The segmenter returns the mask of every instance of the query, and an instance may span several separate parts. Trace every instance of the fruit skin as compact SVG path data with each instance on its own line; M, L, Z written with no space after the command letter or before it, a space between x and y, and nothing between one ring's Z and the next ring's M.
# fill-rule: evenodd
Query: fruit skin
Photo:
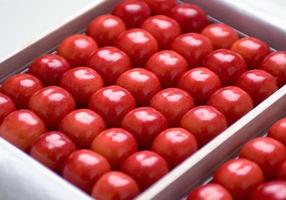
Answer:
M132 110L125 115L121 123L121 127L126 130L128 131L135 137L139 147L145 149L149 148L152 144L153 141L157 135L168 127L167 120L160 112L150 107L140 107Z
M196 67L201 65L203 60L213 49L211 42L207 37L197 33L187 33L179 36L175 39L171 45L171 50L173 50L182 55L186 60L191 68Z
M128 200L133 199L140 193L139 188L136 182L129 176L121 172L117 171L112 171L105 174L98 180L93 188L92 193L92 197L99 200Z
M39 90L43 88L43 86L40 80L34 76L29 74L16 74L6 79L3 83L1 88L1 92L8 96L15 103L17 108L27 108L30 99L33 94Z
M144 1L138 0L123 0L115 6L112 12L112 14L121 18L124 22L128 29L132 28L136 28L140 27L145 20L149 17L151 16L151 11L148 5Z
M92 189L93 186L100 177L107 172L110 171L110 166L108 162L105 158L98 154L90 150L77 150L72 153L67 160L65 165L63 169L63 177L71 183L88 193L90 193Z
M236 160L231 160L225 163L218 168L215 173L213 178L213 182L221 185L230 192L235 200L245 200L250 198L251 194L258 185L264 182L264 178L263 173L259 166L255 163L246 159L234 159Z
M180 124L181 127L184 128L190 132L195 136L199 146L203 146L226 129L227 127L227 121L224 115L214 107L206 105L202 105L194 108L188 111L182 118Z
M76 150L76 148L73 142L66 136L61 132L55 131L50 131L52 132L47 132L38 137L38 138L33 144L30 151L30 155L37 160L46 166L55 171L59 173L61 172L65 162L68 157L72 152Z
M196 105L194 105L193 99L188 93L183 90L176 88L169 88L162 90L155 95L153 97L150 102L150 106L154 108L160 112L165 116L168 121L169 126L174 127L178 126L183 115Z
M88 66L92 68L98 72L101 76L103 78L104 82L106 85L110 85L114 84L118 77L124 72L130 69L131 67L131 62L129 58L126 53L115 47L111 47L109 46L107 47L103 47L97 50L90 58L88 64Z
M177 1L175 0L144 0L149 6L152 11L152 13L158 15L158 14L162 14L167 15L173 7L177 5Z
M220 88L221 88L221 82L219 78L215 73L208 69L204 67L198 67L188 71L182 75L177 84L179 88L184 90L188 92L194 99L194 100L197 105L201 105L206 103L212 93L213 93Z
M60 126L59 124L59 129L63 132L80 148L90 148L90 146L94 138L102 131L106 128L105 122L104 121L100 115L91 110L87 109L77 109L67 114L61 121Z
M286 159L280 166L278 170L277 177L278 180L286 180Z
M12 112L6 117L1 125L0 130L0 136L12 144L21 149L25 151L29 151L30 148L34 142L39 136L45 132L46 132L46 128L45 125L41 119L33 112L29 110L23 109L19 110L17 110Z
M94 93L104 86L103 80L102 79L100 75L94 70L88 67L77 67L67 71L62 77L60 84L61 88L62 87L72 94L74 98L78 105L83 106L87 105L88 102L93 93Z
M196 140L192 133L191 133L185 129L181 128L171 128L165 130L158 135L153 142L152 149L155 152L162 156L167 162L170 168L173 168L179 164L194 153L196 150L197 152L198 146Z
M73 67L80 66L86 66L89 58L98 48L97 44L93 39L92 37L86 35L76 34L68 37L61 42L57 49L58 54L66 59Z
M211 41L214 47L214 49L230 49L233 43L239 39L239 35L238 34L234 29L229 26L225 24L210 24L203 29L202 34L209 38Z
M157 76L153 73L147 70L140 68L135 68L127 71L120 75L121 76L117 79L116 84L128 90L134 97L136 99L137 105L142 105L140 106L148 105L150 100L155 94L161 90L161 85L159 80Z
M199 32L208 24L207 17L204 11L199 7L193 4L185 3L183 4L178 4L177 6L173 7L169 15L174 19L180 24L181 28L184 32Z
M94 93L90 99L89 105L88 108L98 113L104 119L108 126L109 127L118 127L120 124L123 117L130 111L136 107L136 103L134 98L129 91L122 87L113 85L114 86L110 86L102 88L95 93Z
M147 62L145 66L145 68L149 70L155 74L160 80L161 83L163 88L171 87L175 86L180 77L189 69L188 65L186 61L183 56L182 56L176 52L171 50L165 50L158 52L151 56L149 60Z
M286 182L284 181L274 180L260 185L252 195L252 196L251 200L285 200L286 198Z
M214 107L224 114L227 119L228 124L230 125L236 121L248 112L253 108L253 102L251 98L248 93L247 93L243 90L235 86L227 86L229 87L224 87L218 90L210 96L209 100L208 101L208 105L210 105Z
M44 85L48 86L53 85L58 85L60 81L63 74L71 68L69 63L68 63L66 59L61 56L54 54L46 54L34 60L30 66L29 69L28 73L29 73L40 79Z
M133 178L137 183L141 191L142 191L149 187L163 176L168 173L169 169L167 163L161 156L154 152L150 151L140 151L133 154L126 159L123 163L121 167L121 171L127 174Z
M279 120L274 123L270 128L268 132L268 136L277 140L282 143L286 146L286 118L283 118Z
M101 15L93 19L88 25L86 33L94 39L100 47L106 46L110 46L114 45L114 43L119 35L126 30L126 27L123 21L118 17L113 15L107 14L103 15Z
M126 53L129 57L132 63L133 67L144 67L147 61L152 55L158 51L158 44L156 40L150 33L143 29L137 28L133 29L130 29L120 34L117 40L115 45L120 49Z
M7 115L8 116L11 112L12 112L16 110L16 107L14 103L9 97L4 94L0 92L0 126Z
M56 86L50 86L42 89L36 92L31 98L29 104L29 109L30 109L36 113L44 121L48 128L53 129L57 129L60 122L64 116L70 112L75 109L75 102L71 94L64 89L60 87Z

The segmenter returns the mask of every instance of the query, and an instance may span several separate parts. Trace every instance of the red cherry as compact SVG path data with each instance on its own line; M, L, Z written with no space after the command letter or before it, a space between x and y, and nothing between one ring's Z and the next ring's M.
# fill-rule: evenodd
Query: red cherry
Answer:
M160 48L161 49L168 49L175 38L181 34L181 30L179 24L173 19L164 15L157 15L149 18L143 23L142 28L146 30L154 36L157 41Z
M286 82L286 52L284 51L276 51L278 52L273 52L269 54L269 55L265 57L260 66L260 68L268 72L278 79L277 80L279 85L279 86L283 86Z
M192 108L194 107L194 103L192 98L188 93L183 90L176 88L169 88L162 90L155 95L154 96L151 100L150 102L150 106L154 108L163 114L167 119L170 126L178 126L183 115Z
M286 180L286 159L280 166L277 173L277 179L284 180Z
M271 181L260 185L253 194L251 200L285 200L286 198L286 181Z
M57 50L59 55L63 56L72 66L86 66L87 63L90 56L96 51L98 47L96 42L90 36L78 34L76 34L66 38L66 39L61 42Z
M243 90L237 87L233 86L230 86L219 89L216 92L212 94L208 101L208 104L214 107L224 114L227 119L228 123L231 124L233 123L244 115L248 112L253 108L253 103L251 97Z
M68 157L76 148L73 142L61 132L53 131L52 131L41 135L35 142L32 146L31 148L30 155L37 160L46 166L53 170L57 172L61 172L65 162Z
M124 22L118 17L113 15L107 14L106 15L102 15L95 18L91 21L87 28L87 35L91 36L97 43L100 47L105 46L109 46L114 45L114 43L119 35L126 30L126 28Z
M1 125L6 116L12 112L16 110L15 104L13 102L9 97L0 92L0 125Z
M36 92L31 98L29 104L29 109L33 110L33 111L41 117L45 123L50 129L54 129L58 127L58 125L63 117L70 112L75 109L75 103L73 97L67 91L60 87L54 86L50 86L42 89Z
M238 40L232 45L231 50L232 50L240 54L244 59L249 67L259 67L259 66L261 62L267 54L269 54L269 45L260 40L256 38L252 37L245 37Z
M234 29L229 26L225 24L211 24L209 25L203 29L202 34L209 38L211 41L214 47L214 49L227 49L231 48L232 44L239 39L239 35L238 34Z
M101 116L91 110L87 109L79 109L71 112L65 116L62 120L60 124L60 130L64 132L67 136L73 140L76 145L80 148L90 148L90 146L93 140L99 133L105 129L105 123L101 117Z
M273 124L270 128L268 132L268 136L277 140L284 144L286 147L286 118L283 118L279 120Z
M195 5L187 3L183 3L185 4L180 4L176 6L171 10L170 15L173 18L179 23L181 27L184 32L199 32L208 24L207 17L204 11L199 7Z
M161 87L160 82L157 76L153 73L147 70L140 68L134 68L123 73L117 80L116 84L125 88L130 91L136 100L137 104L140 105L148 105L150 100L157 92L161 90Z
M100 155L90 150L77 150L72 153L67 160L63 170L63 177L67 180L81 189L89 193L91 192L93 186L100 177L107 172L110 171L110 166L106 159Z
M253 190L260 184L264 182L264 178L263 173L259 166L255 163L246 159L234 159L236 160L231 160L225 163L219 167L216 171L214 175L213 182L221 185L229 191L232 195L234 199L240 200L244 200L249 199Z
M254 69L254 70L247 71L242 74L236 81L236 85L246 91L251 97L255 105L256 105L263 101L264 100L277 90L278 88L276 80L272 75L267 72L263 70Z
M178 36L171 45L171 49L184 56L191 68L192 67L200 66L205 56L207 56L213 49L211 42L207 37L197 33L189 33Z
M206 68L202 67L197 67L199 68L195 68L188 71L180 78L178 83L178 87L188 92L194 99L196 103L197 104L205 104L212 93L219 89L221 87L221 83L219 77L213 72Z
M6 79L2 85L1 90L4 94L11 98L11 100L15 103L18 108L26 108L32 95L43 87L41 81L37 78L32 75L28 74L16 74Z
M144 1L138 0L122 0L121 2L117 4L113 10L112 14L117 16L121 18L125 23L129 30L131 28L136 28L140 27L145 20L151 15L151 11L148 5Z
M154 139L159 133L167 128L167 121L166 119L161 113L154 109L150 107L141 107L133 110L126 114L122 121L121 126L123 128L130 132L136 139L139 146L139 147L144 148L150 147Z
M166 160L170 167L171 168L175 167L183 161L194 153L198 148L196 140L196 138L192 135L193 134L182 128L171 128L165 130L158 135L155 139L152 146L152 150L159 154L160 155Z
M174 51L169 50L165 50L156 53L153 55L151 57L148 61L145 66L145 68L151 71L156 75L157 75L160 80L163 87L170 87L175 86L178 80L188 69L188 65L185 59L179 54Z
M158 44L155 38L148 32L143 29L131 29L121 33L116 42L116 46L127 54L131 60L134 67L144 67L147 61L152 55L158 51Z
M24 109L20 110L17 110L9 114L4 120L0 128L0 136L12 144L23 150L29 150L29 149L34 142L42 133L46 132L45 124L42 121L35 113L29 110L25 110Z
M122 51L117 48L113 47L103 47L96 51L90 59L88 65L89 66L98 72L101 76L106 84L109 85L114 84L117 78L124 72L130 69L131 67L131 62L128 56Z
M63 76L61 80L60 85L62 87L72 94L74 98L79 105L86 105L89 101L89 100L93 93L94 93L98 90L104 86L104 84L102 79L100 75L94 70L90 68L86 67L77 67L67 71Z
M244 59L237 53L233 51L225 49L220 49L214 51L207 56L204 60L203 65L204 66L208 68L217 74L224 85L231 85L236 79L238 77L247 70L247 68Z
M108 172L101 177L100 178L96 183L94 187L93 186L92 197L93 197L98 200L127 200L134 199L139 193L139 189L137 183L132 178L125 174L121 172L113 171L109 172Z
M188 197L187 200L210 200L211 197L211 200L233 200L233 199L231 195L225 188L218 184L212 183L208 183L210 184L203 185L198 187L191 192Z
M137 144L135 139L132 134L125 130L120 128L113 128L102 131L93 141L91 147L92 150L100 154L106 158L109 162L113 169L118 169L123 161L132 154L136 152L137 150Z
M91 98L89 104L89 108L101 115L108 125L110 127L115 127L119 125L120 125L122 119L125 115L127 113L136 107L136 103L134 98L129 91L119 86L110 86L101 89L94 93Z
M122 165L121 170L123 172L127 174L133 178L137 183L142 191L154 183L163 176L168 173L169 170L166 162L161 156L154 152L150 151L140 151L133 154L126 159Z
M192 133L196 138L198 142L199 146L203 146L227 128L227 122L225 116L219 111L215 108L211 106L203 105L204 106L199 106L192 109L185 114L182 118L180 124L181 127L186 129Z
M60 81L62 76L65 72L71 68L69 64L66 60L66 59L58 55L54 54L46 54L34 60L30 66L28 72L33 75L40 79L43 83L45 85L55 85L59 84Z
M151 9L153 14L168 14L173 7L176 6L177 2L176 0L144 0L149 6Z

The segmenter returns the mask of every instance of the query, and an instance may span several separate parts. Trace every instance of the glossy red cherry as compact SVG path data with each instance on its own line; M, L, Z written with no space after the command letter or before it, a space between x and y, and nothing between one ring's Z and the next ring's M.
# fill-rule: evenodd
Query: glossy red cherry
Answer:
M45 132L46 132L46 128L45 125L41 119L33 112L29 110L25 110L23 109L21 110L17 110L11 113L6 117L1 125L0 130L0 136L12 144L23 150L27 151L38 137Z
M124 32L119 36L116 42L116 46L127 54L131 60L133 67L144 67L147 61L152 55L158 51L158 44L156 40L150 33L143 29L137 29L131 29Z
M213 45L214 49L227 49L231 48L232 44L239 39L239 35L238 34L234 29L229 26L225 24L211 24L209 25L203 29L202 34L209 38L211 41Z
M207 67L208 68L217 74L224 85L230 85L243 73L247 70L247 68L244 59L237 53L233 51L225 49L220 49L212 52L204 59L203 66Z
M179 24L173 19L164 15L157 15L149 18L143 23L142 28L146 30L154 36L157 41L160 48L161 49L168 49L175 38L181 34L181 30Z
M183 3L185 4L179 4L172 9L169 15L173 18L179 23L181 27L184 32L199 32L208 24L207 17L204 11L199 7L195 5L187 3Z
M115 127L119 125L120 125L122 119L125 115L127 113L136 107L136 103L134 98L129 91L119 86L110 86L101 89L94 93L91 98L89 104L89 108L94 111L101 115L109 127Z
M166 50L155 53L151 57L148 61L145 66L145 68L151 71L156 75L157 75L160 80L163 87L171 87L176 85L178 80L188 69L188 65L185 59L181 55L174 51L170 50Z
M57 172L61 172L65 162L68 157L76 148L73 142L66 136L63 133L55 131L51 131L41 135L34 143L31 148L30 155L37 160L46 166L53 170Z
M15 103L18 108L26 108L32 95L43 87L41 81L37 78L32 75L28 74L17 74L10 77L4 81L2 85L1 90L4 94L11 98L11 100Z
M286 181L280 181L276 180L278 181L271 181L260 185L253 194L251 200L285 200L286 198Z
M203 185L196 188L190 193L187 199L188 200L233 200L232 196L231 195L225 188L218 184L212 183L208 183L210 184Z
M161 156L154 152L150 151L140 151L133 154L126 159L123 163L121 169L121 171L127 174L133 178L137 183L142 191L154 183L163 176L168 173L169 169L167 163Z
M251 97L243 90L237 87L233 86L230 86L219 89L216 92L212 94L208 101L208 104L214 107L224 114L227 119L229 125L230 125L240 118L245 114L250 111L253 107L253 103Z
M280 180L286 180L286 159L279 167L278 169L277 176L276 178Z
M149 6L151 9L153 14L168 14L173 7L176 6L177 2L176 0L144 0Z
M277 83L276 79L272 75L265 71L263 70L256 69L248 71L247 71L242 74L236 81L236 86L240 87L250 95L255 105L257 105L268 97L278 89Z
M157 76L153 73L147 70L140 68L134 68L123 73L117 80L116 84L129 90L135 98L138 105L148 105L150 100L157 92L161 90L161 87L160 82Z
M119 128L113 128L102 131L93 141L91 147L92 150L100 154L106 158L109 162L113 169L118 169L123 161L132 154L136 152L137 150L137 143L133 135L127 131L123 129Z
M283 118L279 120L273 124L270 128L268 132L268 136L277 140L284 144L286 147L286 118Z
M171 49L184 56L191 68L192 67L200 66L205 56L207 56L213 49L211 42L207 37L197 33L189 33L178 36L171 45Z
M181 127L186 129L192 133L196 138L199 145L200 146L202 146L207 143L212 139L222 132L227 128L227 122L225 116L219 111L215 108L211 106L203 105L204 106L199 106L192 109L185 114L182 118L180 124Z
M73 66L86 66L87 63L89 58L98 48L97 43L90 36L78 34L77 34L70 36L63 40L60 44L57 50L58 54L62 56Z
M134 179L133 179L129 176L121 172L113 171L105 173L99 180L98 180L93 188L92 193L92 197L93 197L98 200L127 200L134 199L139 193L139 188L137 184Z
M283 86L286 82L286 52L284 51L276 51L278 52L273 52L264 58L260 66L260 69L262 69L268 72L278 79L277 80L279 85L279 86Z
M246 62L248 66L253 68L255 67L259 67L259 66L261 62L268 53L269 55L269 45L262 41L257 38L251 37L245 37L238 40L232 45L231 50L232 50L238 53L243 57Z
M54 54L46 54L34 60L30 66L29 69L28 73L29 73L35 76L40 79L43 83L43 84L48 86L51 85L55 85L59 84L60 81L62 76L65 72L71 68L69 64L66 59L58 55Z
M183 161L194 153L198 148L197 141L196 143L196 138L190 132L185 129L181 128L171 128L165 130L158 135L155 139L152 146L152 150L162 156L167 162L170 167L171 168L175 167Z
M98 154L90 150L77 150L72 153L67 160L65 165L63 169L63 177L70 182L86 192L90 193L92 189L93 186L100 177L107 172L110 171L110 166L108 162L105 158Z
M87 109L79 109L71 112L65 116L62 120L60 124L60 130L64 132L69 138L73 140L76 145L80 148L90 148L90 146L93 140L99 133L105 129L105 123L101 116L91 110Z
M98 72L104 80L105 84L109 85L114 84L118 77L124 72L130 69L131 67L131 62L128 56L124 52L119 49L115 47L103 47L96 51L90 59L88 63L88 66L92 68Z
M61 120L64 116L70 112L75 109L75 103L73 97L67 91L60 87L56 86L50 86L42 89L36 92L31 98L29 104L29 109L33 110L36 114L40 116L48 127L51 129L56 129Z
M61 80L60 85L62 87L72 94L77 104L82 106L87 105L92 94L104 86L103 80L102 79L100 75L94 70L88 67L77 67L67 71L63 76Z
M265 177L270 179L276 177L277 173L278 170L280 166L286 159L286 149L284 145L278 141L269 137L260 137L253 139L248 142L244 145L240 151L239 157L248 159L258 164L264 173Z
M5 117L12 112L16 110L16 108L14 102L7 96L0 92L0 125L1 125Z
M140 107L133 110L126 114L122 121L121 126L123 128L130 132L136 139L139 146L139 147L144 148L148 148L151 146L154 139L159 133L167 128L167 121L166 119L161 113L154 109L150 107Z
M260 184L264 182L264 178L263 173L259 166L255 163L246 159L234 159L236 160L231 160L225 163L218 168L215 173L213 178L213 182L221 185L229 191L232 195L234 199L239 200L245 200L250 198L251 194L256 187Z
M188 92L194 99L197 105L198 104L205 104L212 93L219 89L221 87L221 83L219 78L215 73L208 69L203 67L200 67L189 70L181 77L178 82L178 87Z
M193 99L188 93L183 90L176 88L168 88L163 90L162 90L155 95L154 96L151 100L150 102L150 106L154 108L163 114L166 118L167 119L170 126L178 126L183 115L192 108L194 107L194 104Z
M124 22L118 17L113 15L107 14L96 17L90 23L87 28L87 35L91 36L97 43L100 47L105 46L109 46L114 45L114 43L119 35L126 30L126 28Z

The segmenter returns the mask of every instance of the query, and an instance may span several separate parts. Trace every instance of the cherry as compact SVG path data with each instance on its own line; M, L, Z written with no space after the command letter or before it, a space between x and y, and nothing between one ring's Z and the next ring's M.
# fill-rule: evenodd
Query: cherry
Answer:
M286 198L286 181L271 181L260 185L253 194L251 200L285 200Z
M277 178L281 180L286 180L286 159L280 166L277 173Z
M140 68L136 68L129 70L120 75L120 76L117 80L116 84L129 90L136 100L137 104L140 105L148 105L150 100L157 92L161 90L161 87L160 82L157 76L153 73L147 70Z
M1 125L6 116L12 112L16 110L16 108L14 102L7 96L0 92L0 125Z
M153 14L166 14L164 15L168 14L173 7L176 6L177 2L176 0L144 0L149 6L151 9Z
M279 120L273 124L270 128L268 132L268 136L277 140L284 144L286 147L286 118L283 118Z

